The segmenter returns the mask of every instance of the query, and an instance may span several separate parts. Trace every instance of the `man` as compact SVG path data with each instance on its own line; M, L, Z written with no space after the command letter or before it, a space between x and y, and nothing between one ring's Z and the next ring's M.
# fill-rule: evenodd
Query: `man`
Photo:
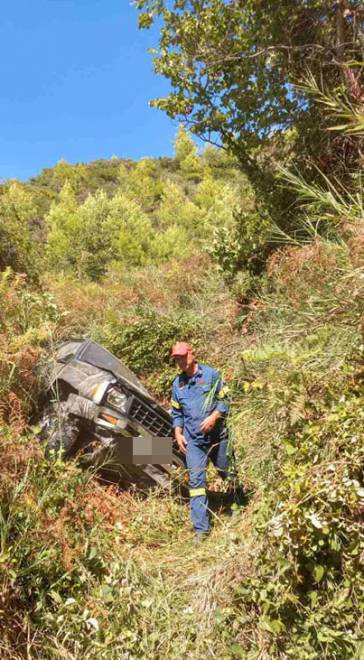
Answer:
M176 441L180 450L186 455L186 462L189 473L191 516L197 542L201 541L209 532L210 527L209 522L208 500L206 492L206 467L210 458L223 478L227 476L230 460L228 454L228 433L225 423L225 418L228 412L227 389L223 384L218 372L210 367L197 362L191 347L187 342L181 341L172 346L171 355L182 372L173 382L172 393L172 419Z

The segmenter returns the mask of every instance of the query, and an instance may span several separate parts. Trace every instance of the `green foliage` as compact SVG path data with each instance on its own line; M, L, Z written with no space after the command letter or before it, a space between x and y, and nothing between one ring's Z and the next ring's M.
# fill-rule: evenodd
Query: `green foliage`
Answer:
M146 158L140 161L132 168L128 167L124 164L120 165L119 177L121 190L127 194L132 199L138 202L145 212L152 212L157 206L163 191L163 182L158 176L158 171L156 161Z
M192 138L187 131L183 125L180 125L177 132L174 143L175 149L175 158L180 167L184 161L190 157L197 159L197 147Z
M277 185L276 166L293 162L313 180L317 176L311 163L318 163L327 174L334 172L340 181L349 181L352 170L360 166L362 146L357 140L328 132L330 116L325 102L319 105L312 101L312 91L307 89L307 69L311 70L315 79L324 78L324 96L331 104L331 96L340 87L343 101L337 107L336 126L351 123L350 102L361 102L363 76L361 68L364 21L359 0L337 1L335 12L329 3L301 0L278 2L274 0L249 0L243 3L232 0L198 0L133 0L139 12L140 28L160 27L159 42L153 52L155 71L170 81L171 91L164 97L150 102L173 118L183 122L191 131L209 143L214 142L236 155L242 170L248 175L263 208L281 228L288 228L296 218L290 206L295 197ZM356 109L358 120L360 125L360 110Z
M189 180L200 181L202 177L202 170L201 163L198 158L198 154L197 147L190 135L183 125L180 125L175 138L175 159L177 162L183 175Z
M109 215L107 224L112 240L113 249L116 260L127 266L139 266L147 263L150 257L154 235L150 220L136 201L132 200L122 193L118 193L110 200L109 207Z
M17 181L14 181L0 187L0 270L10 267L14 270L26 274L30 280L37 280L41 263L40 251L31 236L31 226L37 215L37 209L28 190Z
M248 211L236 209L233 213L233 222L228 225L217 226L214 230L213 239L209 247L209 253L216 262L226 278L231 281L239 271L246 271L254 275L261 273L265 268L265 263L270 250L269 241L271 233L271 225L268 219L262 216L255 210Z
M241 367L235 373L235 409L231 421L242 469L260 491L259 504L255 518L253 572L236 590L234 615L239 617L242 633L237 637L247 654L265 653L269 657L308 658L351 658L359 648L364 584L360 564L363 548L360 515L363 497L361 410L363 403L362 362L362 337L357 322L364 313L361 292L361 269L352 269L348 246L318 241L299 248L289 248L271 258L268 270L268 279L259 297L258 307L244 320L256 342L241 353ZM358 286L358 295L351 295Z
M172 182L167 182L164 187L160 205L157 214L157 220L161 228L166 229L170 226L176 225L181 227L182 232L191 240L201 238L204 233L204 215L202 211L184 192L178 185Z
M98 191L93 195L89 195L85 201L77 210L74 234L68 232L67 237L71 243L63 257L73 256L72 269L77 271L79 277L87 277L93 280L98 280L106 273L112 255L112 232L110 228L110 220L109 201L104 191Z
M41 355L40 347L48 344L55 324L59 319L59 312L52 296L47 292L43 292L35 289L26 284L24 276L13 273L10 268L0 273L0 335L1 339L0 350L0 426L3 419L11 420L17 430L21 430L27 424L27 416L38 394L42 384L37 373L38 362Z
M0 478L0 528L1 550L0 575L2 586L0 629L2 656L11 657L24 652L40 658L53 658L57 655L114 658L126 655L150 658L164 655L177 660L182 649L183 653L196 652L202 657L207 647L207 640L194 615L195 604L188 587L186 568L197 567L201 560L191 548L188 530L188 510L184 503L170 496L157 493L141 496L102 486L88 474L80 472L74 464L64 464L59 461L45 462L32 436L11 443L6 429L1 439L3 468ZM171 544L175 547L176 555L173 559L175 566L183 565L183 579L187 589L176 589L174 572L167 580L161 575L163 552L167 549L169 561ZM209 552L212 572L221 551L212 545ZM144 547L148 561L143 561L140 551ZM200 588L205 589L203 574Z
M160 37L160 48L154 60L156 71L172 81L172 93L163 99L158 99L153 103L173 117L187 118L196 133L209 136L216 133L227 145L240 144L241 150L255 148L271 130L272 126L287 125L287 111L297 110L297 102L288 89L282 86L280 67L287 54L274 45L281 42L289 11L290 22L298 21L303 8L300 4L293 10L284 4L277 12L276 3L246 3L242 6L232 2L200 2L195 4L187 2L155 2L151 0L138 0L134 3L142 13L140 27L145 28L156 18L162 18L164 24ZM307 39L312 37L312 33L307 33ZM150 20L144 21L147 14ZM262 48L263 53L257 55Z
M151 391L160 396L168 395L172 380L176 372L175 366L170 359L170 351L173 343L182 337L198 349L206 335L207 327L201 328L199 322L190 312L180 311L172 315L164 315L152 309L141 308L137 317L134 321L127 323L117 318L112 318L97 335L97 338L139 375L146 377L150 376L148 382Z
M255 157L256 147L265 143L268 136L302 121L303 117L310 114L311 108L291 85L304 77L308 64L316 72L325 64L331 64L330 48L337 48L339 62L360 53L363 21L357 0L340 5L337 12L317 1L308 4L303 0L278 4L272 0L263 3L258 0L243 3L221 0L192 3L188 0L168 2L164 0L135 0L135 4L140 13L140 28L148 28L156 21L163 21L158 50L154 51L155 70L170 80L173 89L167 97L154 100L154 105L164 110L171 116L185 120L197 134L211 140L215 135L227 146L234 149L240 154L242 165L249 168ZM333 67L326 71L327 85L337 86L338 72ZM315 117L318 122L317 107ZM306 134L309 128L306 121Z
M237 205L241 202L242 194L241 186L244 185L244 181L237 181L232 183L224 182L215 178L211 172L207 171L197 189L194 200L204 214L204 223L206 228L215 229L223 226L230 227L234 221L234 211ZM244 188L245 201L244 199L245 208L251 206L250 191L248 184Z
M114 193L118 187L119 183L119 170L121 165L130 162L113 157L109 160L97 160L90 163L80 163L72 165L63 160L58 163L54 168L44 168L39 175L30 179L30 185L38 190L49 191L58 195L67 182L71 185L79 201L83 201L88 194L92 194L99 190L102 190L109 195Z
M113 259L123 266L138 266L148 261L154 236L150 221L138 204L121 191L110 199L101 191L87 198L82 205L78 207L73 191L67 183L61 193L59 204L53 204L47 219L50 229L48 239L48 256L50 266L54 269L75 272L81 277L87 276L91 279L99 279L106 271Z
M94 162L90 167L60 163L56 166L53 179L49 179L51 171L47 171L47 178L41 174L40 181L44 187L46 180L52 186L55 181L66 181L44 219L48 228L47 263L51 270L99 281L111 270L115 272L152 264L159 264L174 257L184 257L193 253L197 244L204 247L210 243L214 228L233 224L234 208L241 204L252 209L255 203L248 182L239 172L235 161L211 148L199 156L194 142L186 130L180 126L176 138L176 160L159 161L146 158L135 164L117 161L110 170L117 184L111 192L102 186L95 192L87 195L90 176L93 183Z
M181 226L176 223L169 226L163 231L157 232L154 237L152 248L153 260L156 264L167 262L176 257L185 257L193 253L194 247L184 226Z
M364 582L360 565L360 556L364 549L361 531L360 513L364 503L364 494L362 469L363 451L359 426L363 401L362 384L353 388L349 381L345 388L341 382L338 394L333 392L327 397L325 406L317 410L296 432L281 442L279 466L274 483L270 483L265 504L261 511L257 525L262 540L256 563L257 574L239 589L238 598L244 608L250 608L257 613L257 624L264 634L268 633L269 652L275 657L282 651L289 657L315 658L320 657L351 658L358 647L363 614Z
M77 240L80 236L78 230L78 205L71 184L67 182L62 189L60 195L59 203L53 202L46 220L49 228L48 237L47 253L50 267L56 268L60 270L66 270L73 267L75 268L77 264L78 251L80 247Z

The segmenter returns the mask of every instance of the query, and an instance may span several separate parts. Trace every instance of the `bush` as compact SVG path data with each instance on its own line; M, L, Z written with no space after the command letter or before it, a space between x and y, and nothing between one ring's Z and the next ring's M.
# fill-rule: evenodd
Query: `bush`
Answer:
M9 267L16 271L27 275L29 280L38 281L42 262L40 251L35 240L33 240L31 230L32 224L36 220L38 212L31 195L28 190L16 180L0 187L0 271Z
M208 249L209 254L216 262L227 281L231 282L239 271L245 270L254 275L260 274L265 268L266 259L271 249L268 242L271 230L270 224L267 218L263 217L255 210L248 211L236 210L234 214L234 221L232 226L217 226L214 230L213 240Z
M364 548L361 530L364 506L363 451L360 426L364 401L361 370L356 372L349 368L352 374L345 385L342 380L337 393L328 393L323 406L322 401L310 402L310 417L297 430L281 441L274 480L270 482L264 505L261 509L257 523L259 550L255 563L257 574L238 589L237 600L242 610L252 616L252 623L266 637L265 648L271 657L278 657L281 653L290 658L352 658L359 647L363 618L364 582L361 565L361 559ZM352 377L359 378L358 385L352 385Z
M147 380L150 390L159 396L169 395L170 386L175 373L175 366L170 359L170 351L174 342L181 338L192 343L197 349L202 344L206 334L206 327L202 328L194 316L186 312L181 311L173 315L164 315L155 310L146 308L139 308L137 317L127 323L123 323L121 319L113 318L96 334L96 339L102 343L119 358L125 362L128 367Z
M16 430L21 430L26 426L28 414L41 386L37 369L38 361L42 353L41 346L47 345L51 339L52 331L60 316L51 294L38 291L26 285L25 277L14 273L9 268L0 274L0 419L9 421Z

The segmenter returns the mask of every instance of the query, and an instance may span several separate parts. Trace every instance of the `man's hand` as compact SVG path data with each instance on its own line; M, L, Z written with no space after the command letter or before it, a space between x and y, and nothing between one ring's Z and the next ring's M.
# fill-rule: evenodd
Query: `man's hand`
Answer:
M175 437L178 447L182 453L186 454L187 442L182 432L176 432L175 435Z
M221 413L217 411L215 411L212 413L207 417L205 419L202 423L200 427L200 430L205 433L209 433L214 427L218 419L222 417Z

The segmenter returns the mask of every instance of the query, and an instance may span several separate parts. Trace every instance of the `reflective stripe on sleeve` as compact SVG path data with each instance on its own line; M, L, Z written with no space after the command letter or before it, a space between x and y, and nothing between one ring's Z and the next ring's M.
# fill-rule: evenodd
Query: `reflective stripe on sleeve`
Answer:
M171 402L172 407L178 410L182 409L181 408L180 404L176 401L172 399Z
M207 495L206 494L206 489L203 487L199 488L197 488L191 489L189 491L190 497L194 497Z
M228 386L224 385L221 389L217 396L218 396L218 398L222 399L227 396L230 392L230 388Z

